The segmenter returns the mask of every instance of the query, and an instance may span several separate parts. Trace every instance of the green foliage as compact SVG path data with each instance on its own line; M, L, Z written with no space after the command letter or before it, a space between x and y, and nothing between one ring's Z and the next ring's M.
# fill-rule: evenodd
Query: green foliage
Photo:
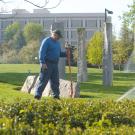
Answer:
M3 53L2 57L1 58L0 63L7 63L11 64L9 63L14 64L12 63L16 64L21 62L20 61L18 57L18 52L17 54L16 50L8 50L8 53Z
M81 33L85 31L85 28L78 28L77 31L79 34L83 34Z
M10 48L10 49L14 49L14 51L19 51L19 49L20 49L24 46L25 42L25 40L23 34L21 30L20 24L17 22L14 23L8 26L7 27L4 32L4 36L5 42L4 44L3 42L3 47L5 43L8 44Z
M122 24L120 36L119 40L113 39L113 62L114 64L119 66L119 69L121 69L121 65L125 64L130 56L133 50L133 34L132 32L128 27L127 23L124 21Z
M125 47L126 48L127 48L128 53L127 51L128 55L129 56L130 56L133 50L133 43L134 45L133 41L134 43L133 39L134 41L133 36L134 35L132 30L129 29L128 24L124 21L122 24L120 36L120 39L122 43Z
M117 40L118 41L114 41L113 44L113 62L115 65L119 65L119 69L120 71L120 66L125 63L127 62L128 58L128 49L121 41Z
M5 41L8 41L13 39L16 33L20 30L20 26L19 23L16 22L8 26L7 27L4 32L4 37Z
M43 33L43 28L41 24L33 23L29 23L25 25L24 30L24 36L27 42L33 40L40 40Z
M0 63L20 63L20 61L18 57L18 53L15 49L11 48L11 46L7 43L6 43L0 46L1 53L0 54Z
M81 98L84 92L84 98L72 99L67 99L55 100L48 98L44 98L40 101L33 100L33 95L21 93L19 91L28 74L28 69L31 70L31 74L39 73L39 65L24 65L22 64L18 65L1 64L0 69L0 130L0 134L5 135L26 135L24 134L33 135L48 135L52 134L57 135L67 135L71 134L76 135L97 135L101 134L120 135L130 135L135 134L135 101L126 101L118 102L110 100L103 100L108 97L110 99L115 95L115 97L123 93L128 90L131 85L134 85L135 77L134 73L130 74L130 73L115 72L114 77L114 85L110 88L104 88L101 83L102 74L101 70L93 69L88 69L89 74L90 73L88 82L81 84ZM75 79L77 71L75 67L72 68L73 74L73 79Z
M26 24L23 30L24 31L22 31L20 26L18 22L15 22L7 27L4 34L5 40L5 44L4 42L1 48L0 46L0 57L1 55L0 63L37 63L37 60L35 60L35 56L37 58L38 56L39 42L43 35L44 35L43 31L43 27L39 24L34 23L30 23ZM28 44L25 46L23 45ZM25 42L26 40L27 42L27 43ZM5 45L6 43L6 47Z
M22 135L27 134L33 135L34 134L39 135L43 134L50 135L50 134L55 135L63 134L67 135L71 134L76 135L86 135L93 134L98 135L103 133L114 134L120 134L131 135L135 133L135 108L134 106L135 102L133 101L116 102L112 101L102 101L80 100L76 99L72 100L70 99L63 99L59 101L51 99L45 99L40 101L30 100L16 101L16 103L8 103L0 102L0 134L12 134L16 135L18 134Z
M14 37L12 45L18 52L26 43L25 42L25 37L24 39L23 32L22 31L18 31Z
M28 44L22 48L19 54L20 60L22 63L37 63L37 61L38 60L34 59L38 57L39 43L39 41L32 41L28 42Z
M135 1L133 0L132 4L130 5L128 5L129 11L128 11L122 14L124 15L122 17L124 22L125 20L128 24L133 26L134 25L135 13Z
M98 65L100 67L102 63L102 59L103 51L102 52L103 44L103 40L104 42L103 38L103 34L100 32L95 32L94 34L88 43L87 48L87 59L88 63Z

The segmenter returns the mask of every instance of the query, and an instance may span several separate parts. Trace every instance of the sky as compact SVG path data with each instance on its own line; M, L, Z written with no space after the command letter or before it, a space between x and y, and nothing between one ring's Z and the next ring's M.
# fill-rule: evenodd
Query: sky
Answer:
M56 8L52 9L49 9L50 12L55 13L98 13L104 13L105 8L106 8L113 11L113 15L111 15L112 17L113 31L118 35L120 31L121 24L121 20L119 18L123 13L124 12L129 10L127 5L129 5L134 1L132 0L62 0L61 4ZM23 0L3 0L7 2L7 1L10 3L4 4L0 2L0 6L2 10L3 9L10 11L10 10L15 8L20 9L25 9L31 12L34 11L32 10L37 8L35 7ZM56 5L59 1L60 0L49 0L49 2L46 7L51 7ZM28 0L30 1L41 6L44 5L45 0Z

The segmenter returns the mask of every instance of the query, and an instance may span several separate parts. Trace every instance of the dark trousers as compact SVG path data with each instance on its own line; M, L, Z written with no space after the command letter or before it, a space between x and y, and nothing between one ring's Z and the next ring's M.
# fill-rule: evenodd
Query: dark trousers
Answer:
M35 96L39 96L37 97L41 98L43 92L49 80L50 80L52 92L52 96L55 98L59 98L59 93L60 95L59 88L59 76L58 67L58 63L46 62L47 68L48 69L43 69L41 68L39 76L39 81L36 87Z

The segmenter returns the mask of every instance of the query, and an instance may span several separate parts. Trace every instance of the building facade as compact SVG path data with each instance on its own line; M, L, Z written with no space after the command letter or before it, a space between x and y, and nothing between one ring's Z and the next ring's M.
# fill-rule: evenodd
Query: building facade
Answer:
M34 10L33 13L29 13L29 12L23 9L14 9L11 14L0 14L0 42L3 42L4 35L4 31L7 26L15 22L19 22L21 24L22 28L28 23L31 22L42 24L45 32L47 33L47 37L50 33L50 29L51 25L55 22L63 22L64 24L64 35L65 41L67 41L72 45L76 46L77 44L77 28L84 27L86 31L86 41L88 41L90 39L94 32L99 31L100 31L103 29L104 19L104 13L50 13L50 12L46 10L38 9Z

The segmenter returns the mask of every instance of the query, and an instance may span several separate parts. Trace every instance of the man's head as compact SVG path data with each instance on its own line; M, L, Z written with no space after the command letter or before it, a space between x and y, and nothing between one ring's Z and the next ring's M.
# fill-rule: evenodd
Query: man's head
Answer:
M62 35L60 30L55 30L51 32L53 33L52 34L51 36L54 40L58 40L63 37L62 36Z

